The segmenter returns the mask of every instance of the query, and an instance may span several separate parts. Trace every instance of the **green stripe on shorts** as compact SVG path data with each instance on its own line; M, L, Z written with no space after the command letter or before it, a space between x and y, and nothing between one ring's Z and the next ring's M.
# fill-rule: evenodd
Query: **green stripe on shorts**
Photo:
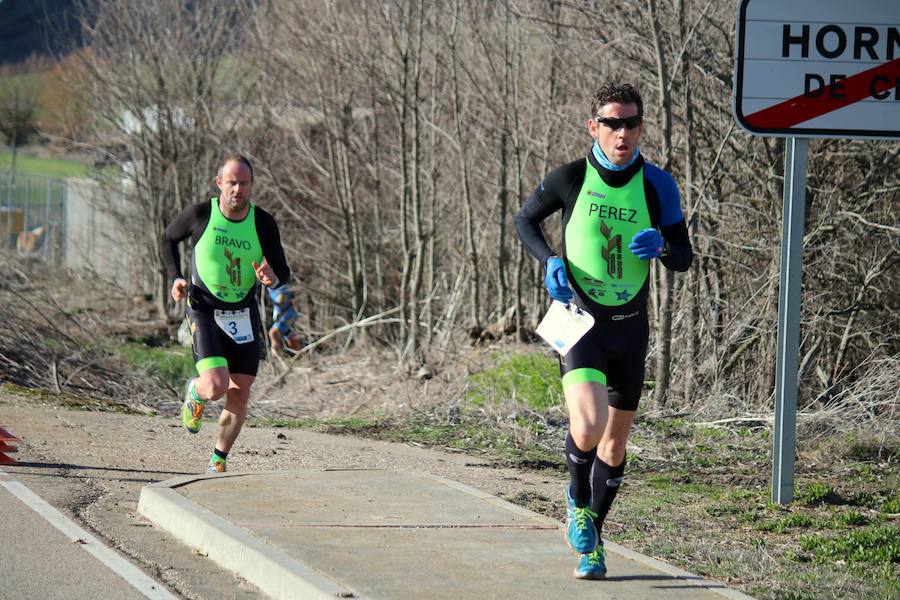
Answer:
M196 364L197 373L201 373L210 369L220 367L227 367L228 365L226 357L216 356L201 359Z
M607 381L606 375L602 372L596 369L590 368L578 368L564 374L562 378L562 385L564 389L575 383L588 382L594 382L606 385Z

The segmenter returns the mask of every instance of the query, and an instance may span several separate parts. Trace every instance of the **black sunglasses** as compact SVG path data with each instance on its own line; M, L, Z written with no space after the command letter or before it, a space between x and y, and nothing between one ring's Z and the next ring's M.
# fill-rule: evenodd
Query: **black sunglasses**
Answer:
M623 127L623 126L630 130L635 128L642 123L642 117L638 115L626 118L615 118L611 117L599 118L595 118L596 122L601 123L612 130L615 131Z

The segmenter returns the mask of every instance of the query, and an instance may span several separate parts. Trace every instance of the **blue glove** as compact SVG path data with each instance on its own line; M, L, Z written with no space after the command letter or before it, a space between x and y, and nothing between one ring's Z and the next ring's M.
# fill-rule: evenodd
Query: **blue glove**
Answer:
M555 300L565 303L569 303L573 296L573 292L568 286L566 271L564 261L558 257L550 257L546 263L546 272L544 282L551 297Z
M664 249L664 241L659 231L654 228L648 228L642 230L635 234L629 246L632 253L642 260L648 260L658 258L662 253Z

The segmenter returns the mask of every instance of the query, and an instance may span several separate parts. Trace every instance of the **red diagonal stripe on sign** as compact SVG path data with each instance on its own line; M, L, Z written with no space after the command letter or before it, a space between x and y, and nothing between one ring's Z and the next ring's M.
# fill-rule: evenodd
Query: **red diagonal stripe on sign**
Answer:
M842 80L838 83L844 87L836 92L842 97L831 97L833 85L825 86L817 96L800 95L746 116L745 120L750 126L762 129L784 129L825 114L872 96L876 93L882 93L895 87L900 76L900 57ZM872 84L876 77L880 78Z

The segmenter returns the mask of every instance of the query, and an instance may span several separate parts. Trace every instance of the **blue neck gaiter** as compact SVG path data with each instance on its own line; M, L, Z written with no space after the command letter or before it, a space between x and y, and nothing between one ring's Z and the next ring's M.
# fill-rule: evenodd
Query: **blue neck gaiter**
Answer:
M606 169L613 171L620 171L625 169L632 165L639 155L639 148L636 148L630 161L624 165L615 165L609 161L600 148L598 143L595 141L592 147L592 153L600 165Z

